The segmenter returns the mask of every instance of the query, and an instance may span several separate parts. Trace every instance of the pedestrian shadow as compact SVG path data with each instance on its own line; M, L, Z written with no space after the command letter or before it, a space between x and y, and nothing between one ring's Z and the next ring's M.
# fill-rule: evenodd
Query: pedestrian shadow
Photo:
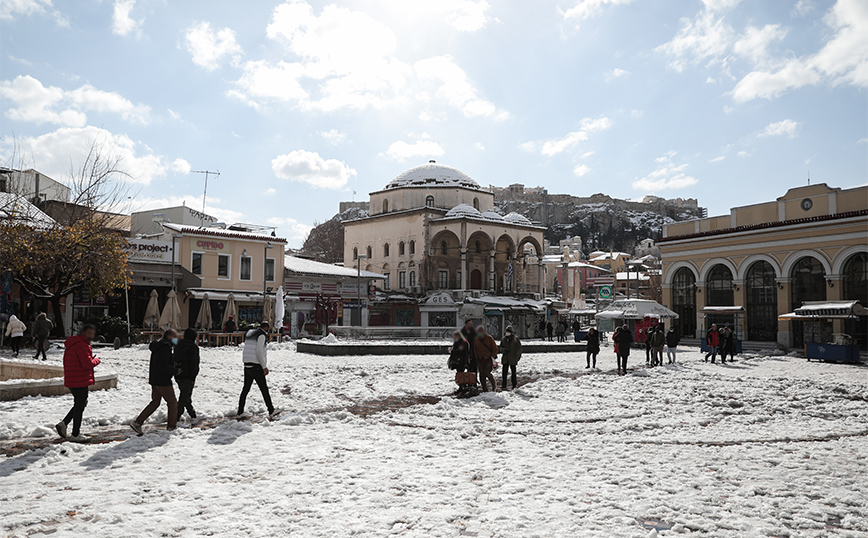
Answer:
M22 471L43 458L52 452L49 446L41 449L30 451L15 457L5 459L0 462L0 477L10 477L14 472Z
M228 445L234 443L240 437L253 431L253 426L251 422L245 421L230 420L230 421L222 424L213 429L207 443L213 445Z
M130 437L123 441L113 444L109 447L96 453L80 464L89 470L99 470L107 468L119 461L132 458L150 450L165 445L168 441L172 434L169 432L160 432L142 436Z

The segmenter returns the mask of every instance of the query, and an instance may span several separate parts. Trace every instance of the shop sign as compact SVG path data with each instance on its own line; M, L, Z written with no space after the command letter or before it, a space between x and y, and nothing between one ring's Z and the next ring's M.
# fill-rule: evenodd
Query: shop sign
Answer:
M454 305L455 303L450 294L446 293L439 293L431 296L425 303L427 305Z
M302 292L322 292L322 283L314 282L302 282Z
M341 283L339 289L341 294L355 294L360 292L358 291L364 292L365 284L361 285L361 287L356 283Z
M214 239L194 239L191 240L193 251L223 251L226 245L222 240Z
M144 239L127 239L123 248L127 254L129 261L171 263L172 259L172 243L169 241L160 241Z

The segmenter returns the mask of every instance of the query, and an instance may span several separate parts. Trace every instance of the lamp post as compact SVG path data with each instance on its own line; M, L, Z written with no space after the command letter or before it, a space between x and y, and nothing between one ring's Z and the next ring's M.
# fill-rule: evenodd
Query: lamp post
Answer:
M176 252L176 240L182 238L183 236L175 234L172 234L172 243L171 278L171 290L176 293L175 274Z
M268 250L274 248L270 242L267 242L264 247L263 270L263 319L264 319L267 297L267 259Z
M361 263L363 259L367 259L367 255L359 255L357 258L357 307L360 313L358 318L361 326L361 303Z

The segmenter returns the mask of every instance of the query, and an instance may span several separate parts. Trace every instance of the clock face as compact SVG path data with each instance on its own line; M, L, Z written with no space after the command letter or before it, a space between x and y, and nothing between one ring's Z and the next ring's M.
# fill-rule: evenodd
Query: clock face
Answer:
M801 208L805 211L807 211L811 209L813 205L813 201L809 198L807 198L802 200L801 204Z

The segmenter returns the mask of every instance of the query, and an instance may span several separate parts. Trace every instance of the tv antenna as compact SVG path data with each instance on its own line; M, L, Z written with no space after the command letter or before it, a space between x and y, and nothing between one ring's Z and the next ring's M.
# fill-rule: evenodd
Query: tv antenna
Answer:
M205 212L206 198L207 194L208 178L209 175L220 176L219 170L215 171L204 170L202 171L190 171L193 173L198 173L205 174L205 178L203 196L203 201L201 221L203 228L204 226Z

